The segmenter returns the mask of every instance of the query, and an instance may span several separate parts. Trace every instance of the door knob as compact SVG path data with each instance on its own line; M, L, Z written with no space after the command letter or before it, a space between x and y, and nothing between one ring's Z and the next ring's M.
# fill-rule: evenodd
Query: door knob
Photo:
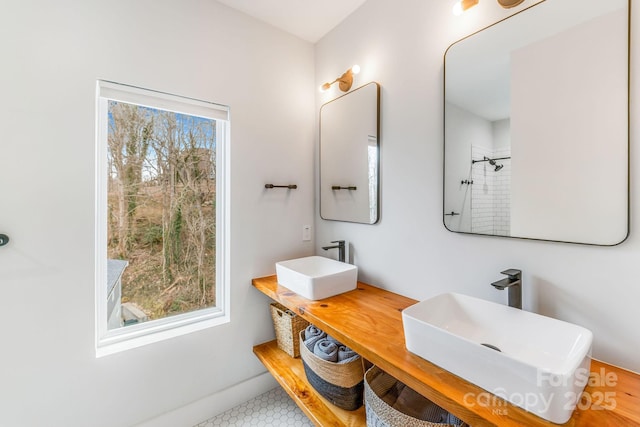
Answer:
M4 246L5 245L9 242L9 238L8 236L4 234L0 234L0 246Z

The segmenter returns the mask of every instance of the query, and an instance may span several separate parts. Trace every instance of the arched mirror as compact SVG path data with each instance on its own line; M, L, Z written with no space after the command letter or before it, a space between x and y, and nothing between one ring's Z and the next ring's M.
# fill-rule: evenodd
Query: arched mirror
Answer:
M445 53L445 116L444 223L449 231L600 245L616 245L628 235L629 125L629 0L546 0L453 44Z

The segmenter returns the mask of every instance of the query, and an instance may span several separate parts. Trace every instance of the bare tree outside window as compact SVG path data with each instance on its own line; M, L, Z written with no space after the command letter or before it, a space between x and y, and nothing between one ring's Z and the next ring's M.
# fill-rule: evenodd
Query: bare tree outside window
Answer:
M107 248L108 259L127 261L121 276L123 312L123 324L127 325L127 310L145 314L130 321L151 320L214 306L216 291L216 120L167 111L110 100L108 105Z

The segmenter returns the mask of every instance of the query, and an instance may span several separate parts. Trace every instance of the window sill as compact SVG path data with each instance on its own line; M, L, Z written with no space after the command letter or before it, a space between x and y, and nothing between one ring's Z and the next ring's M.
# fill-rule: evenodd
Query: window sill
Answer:
M98 358L151 344L227 323L230 321L230 315L217 308L210 308L191 313L187 313L153 321L128 326L108 331L98 338L96 345L96 357Z

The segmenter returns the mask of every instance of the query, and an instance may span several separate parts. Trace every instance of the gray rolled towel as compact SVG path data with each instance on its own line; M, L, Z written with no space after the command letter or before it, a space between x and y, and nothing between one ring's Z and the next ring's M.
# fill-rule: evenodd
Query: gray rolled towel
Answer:
M326 339L333 342L339 346L343 344L338 341L338 340L327 334L326 337Z
M313 325L309 325L305 330L304 341L305 346L313 353L315 345L320 339L324 339L327 335L322 330Z
M338 362L338 346L336 343L325 338L324 338L317 341L313 350L313 354L324 360L331 362Z
M340 345L338 348L338 363L348 363L358 358L359 356L356 352L352 350L348 347L344 345Z

